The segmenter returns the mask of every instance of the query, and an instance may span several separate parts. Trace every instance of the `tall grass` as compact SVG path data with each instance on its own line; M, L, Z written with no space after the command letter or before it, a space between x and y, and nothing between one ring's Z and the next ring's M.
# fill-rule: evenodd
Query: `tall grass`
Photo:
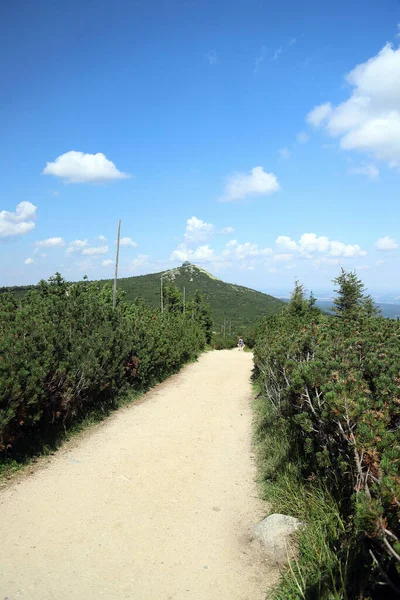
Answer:
M256 450L259 480L263 498L270 504L271 511L292 516L302 521L306 525L295 534L299 548L298 557L294 560L282 571L279 584L272 594L271 600L347 600L354 597L348 587L349 578L348 573L354 569L353 559L348 552L343 553L343 542L347 534L338 504L322 481L311 480L307 481L302 480L300 469L300 454L297 461L293 459L293 443L285 419L281 418L262 394L258 393L254 406L254 435Z

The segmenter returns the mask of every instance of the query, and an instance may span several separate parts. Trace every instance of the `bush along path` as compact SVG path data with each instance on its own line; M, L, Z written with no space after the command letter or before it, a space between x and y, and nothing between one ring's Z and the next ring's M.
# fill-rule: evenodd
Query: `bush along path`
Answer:
M264 600L267 586L276 582L277 571L268 566L246 532L264 516L264 504L257 496L255 488L255 467L251 453L251 354L236 351L204 352L199 359L148 393L141 404L127 406L102 423L66 445L30 476L18 478L19 485L10 484L0 492L0 537L4 549L0 572L0 598L34 600L96 600L100 598L146 600Z
M365 294L363 284L354 273L342 272L336 280L335 317L323 315L315 308L313 297L307 300L300 284L296 285L291 301L281 314L264 320L259 328L254 353L257 385L260 392L257 402L257 438L264 491L274 510L296 517L308 525L299 534L300 556L285 571L274 595L275 599L367 600L399 598L400 591L400 323L377 316L372 300Z
M179 292L171 286L164 288L164 314L141 303L125 303L121 294L118 298L116 309L112 309L112 287L84 282L70 284L57 274L48 281L44 281L18 301L10 294L0 294L0 466L16 458L20 460L60 438L65 430L83 416L95 411L107 411L118 405L118 399L126 390L143 391L178 371L183 364L196 358L211 338L211 311L199 294L186 305L185 313Z

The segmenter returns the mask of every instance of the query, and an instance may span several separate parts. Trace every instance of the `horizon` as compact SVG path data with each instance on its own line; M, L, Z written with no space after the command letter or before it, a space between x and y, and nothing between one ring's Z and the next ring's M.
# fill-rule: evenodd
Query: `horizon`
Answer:
M113 278L118 219L122 219L120 265L121 278L172 269L188 259L221 279L277 296L289 294L296 278L317 295L333 294L333 280L341 269L355 270L374 299L400 301L398 223L400 219L398 188L400 169L400 6L392 1L384 10L378 0L323 6L314 0L306 6L287 0L285 5L262 6L257 0L229 2L174 0L148 3L123 1L112 7L104 0L99 0L93 12L91 3L74 0L67 4L45 0L39 4L7 5L1 9L0 37L3 95L0 156L3 168L0 211L0 286L33 285L58 271L69 280Z

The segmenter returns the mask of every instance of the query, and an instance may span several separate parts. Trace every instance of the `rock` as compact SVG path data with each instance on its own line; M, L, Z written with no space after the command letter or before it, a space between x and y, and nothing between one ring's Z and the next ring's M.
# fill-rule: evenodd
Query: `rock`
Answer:
M292 536L299 528L303 526L302 522L293 517L281 514L271 514L253 527L251 534L253 539L258 539L261 543L264 549L267 559L279 565L283 565L297 556L297 547L295 541Z

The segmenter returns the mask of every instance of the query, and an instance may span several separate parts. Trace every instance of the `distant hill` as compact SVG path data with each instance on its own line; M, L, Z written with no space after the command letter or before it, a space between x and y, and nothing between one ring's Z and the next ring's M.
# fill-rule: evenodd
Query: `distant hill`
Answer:
M400 317L400 305L392 303L384 303L376 302L375 304L380 310L383 317L395 319ZM317 300L316 304L322 309L328 312L331 312L333 305L333 301L329 300Z
M229 331L230 323L232 331L239 333L240 328L252 325L262 316L278 312L284 305L283 301L272 296L249 288L224 282L201 268L189 263L185 263L180 267L163 272L127 278L118 279L118 287L125 291L127 299L131 301L141 297L148 304L155 307L160 307L160 281L162 275L164 283L173 282L182 292L185 287L187 300L193 297L197 290L204 294L212 309L215 326L218 331L226 318L226 331ZM9 288L19 298L35 286L21 286ZM7 288L0 288L0 292L6 290ZM104 284L112 280L103 280Z
M387 302L374 302L379 309L383 317L388 318L395 319L400 318L400 304L396 304ZM316 305L320 308L327 313L332 313L333 305L333 300L319 300L317 297L316 301ZM286 302L288 302L288 298L282 299Z
M231 321L233 331L253 324L263 315L276 313L284 306L284 302L272 296L249 288L224 282L201 268L189 263L185 263L180 267L164 272L120 279L118 283L120 289L125 290L128 300L133 300L137 297L143 298L147 303L155 307L160 307L160 283L162 275L164 283L170 282L175 284L181 291L186 290L186 298L191 299L197 290L204 294L213 311L214 321L218 329L223 323L225 318L227 322L227 329Z
M17 299L19 299L23 297L29 290L35 289L35 285L28 285L24 286L18 286L0 287L0 293L9 292L13 293Z

